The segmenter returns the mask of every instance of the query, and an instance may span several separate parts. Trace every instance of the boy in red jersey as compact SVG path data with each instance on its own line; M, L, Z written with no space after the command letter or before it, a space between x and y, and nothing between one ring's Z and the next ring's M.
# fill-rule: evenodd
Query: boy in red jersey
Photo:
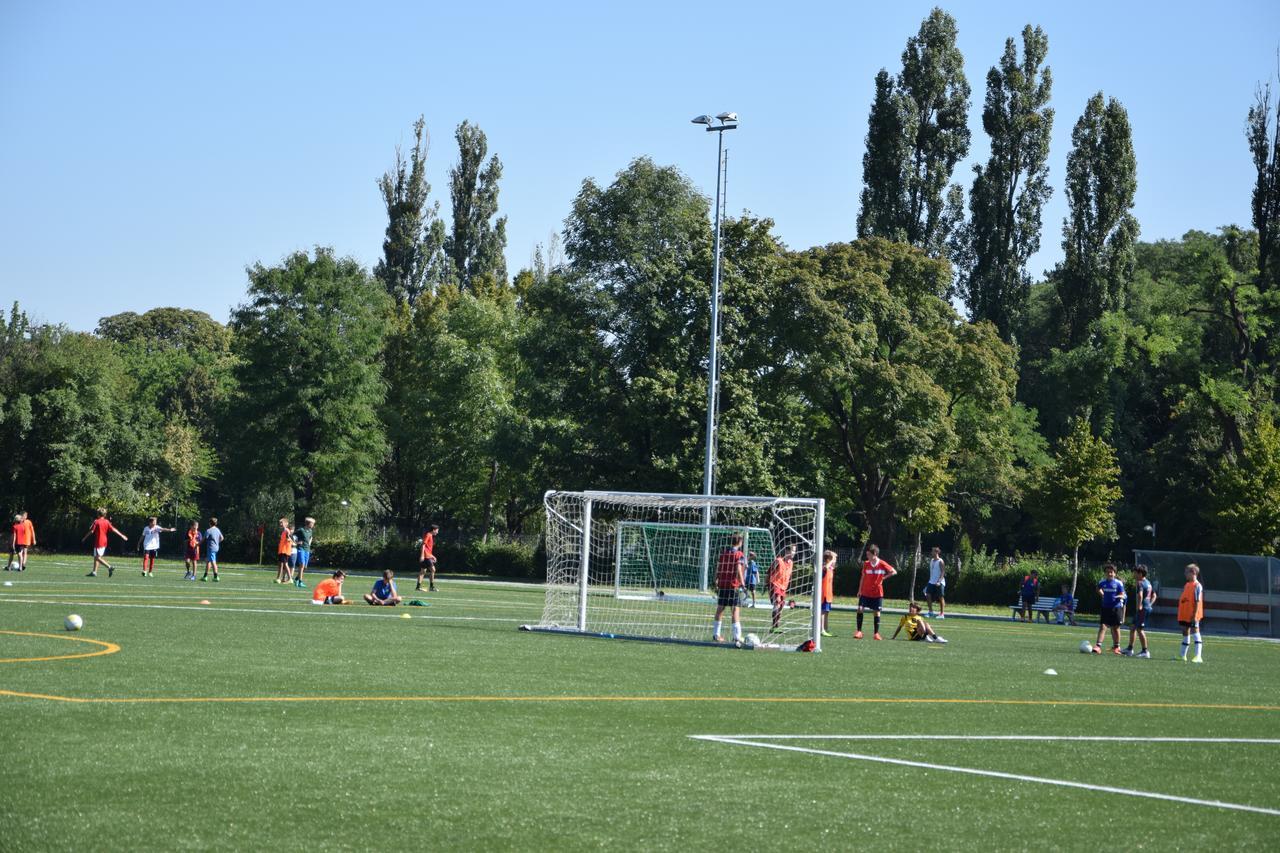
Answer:
M784 606L794 565L795 545L787 545L780 556L776 558L769 572L768 579L772 609L772 630L778 630L781 612Z
M82 538L82 542L93 536L93 568L87 576L96 577L99 563L108 568L108 577L113 576L114 571L112 566L104 559L109 534L114 533L127 542L127 536L120 531L106 517L108 511L104 508L98 508L97 513L97 518L92 522L88 532Z
M429 575L429 591L436 591L434 580L436 572L437 561L434 555L434 546L435 536L439 530L439 524L432 524L425 533L421 541L420 558L420 565L415 589L421 592L424 575Z
M20 512L14 516L12 527L10 552L8 561L5 567L5 571L22 571L27 549L29 544L27 540L27 530L23 516Z
M196 571L198 567L200 556L200 545L201 537L197 520L192 520L186 533L186 541L184 545L184 560L186 571L184 580L196 580Z
M281 584L293 582L293 576L291 564L294 546L293 541L293 531L286 516L279 519L280 535L278 546L278 571L275 583Z
M723 642L722 629L722 618L725 608L731 608L733 637L735 643L741 641L742 633L740 621L741 589L744 584L744 566L745 558L741 548L743 539L741 535L735 534L726 548L719 555L716 573L717 599L717 608L715 612L713 637L715 642Z
M879 558L879 550L877 545L871 544L867 550L868 559L863 564L861 575L854 639L863 639L864 608L872 610L874 617L874 631L873 636L875 640L883 640L880 632L881 614L884 594L883 589L883 582L897 573L895 568Z
M829 631L829 616L833 603L833 588L837 557L835 552L828 550L823 554L821 604L821 635L825 637L833 636Z

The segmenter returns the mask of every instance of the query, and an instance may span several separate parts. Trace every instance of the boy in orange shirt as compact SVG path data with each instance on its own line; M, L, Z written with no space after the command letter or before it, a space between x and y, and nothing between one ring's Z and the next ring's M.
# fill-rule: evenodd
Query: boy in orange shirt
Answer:
M14 517L12 527L10 552L8 561L5 567L5 571L22 571L28 546L27 533L22 513L18 513Z
M114 569L104 558L108 542L108 533L114 533L126 542L128 537L117 529L110 520L106 518L107 512L106 508L98 508L97 517L91 524L89 531L82 538L82 542L94 536L93 553L93 567L88 576L97 577L97 568L99 564L106 566L108 570L108 577L113 576Z
M1200 569L1197 564L1192 563L1185 567L1186 583L1179 599L1178 608L1178 622L1182 629L1182 635L1180 661L1186 662L1190 643L1194 641L1195 653L1192 663L1202 663L1202 649L1203 645L1200 630L1200 623L1203 617L1203 588L1198 579Z
M186 533L187 540L184 549L184 558L186 570L184 580L195 580L200 557L200 545L201 537L198 521L192 520Z
M833 601L833 587L837 556L834 551L826 550L823 555L821 607L822 611L822 626L821 635L825 637L833 636L829 631L829 614L831 610Z
M338 570L333 573L331 578L323 580L316 586L313 592L312 603L318 605L328 604L333 605L340 605L344 603L342 592L342 585L346 575L342 570Z
M434 580L436 572L437 561L433 553L435 537L439 530L439 524L432 524L421 540L420 565L415 589L421 592L424 575L429 574L429 591L436 591Z
M781 612L784 606L794 565L795 545L787 545L780 556L776 558L769 572L768 579L772 609L772 630L778 630Z
M293 531L286 516L279 519L280 535L278 546L278 573L274 583L280 584L293 582L291 562L293 551Z

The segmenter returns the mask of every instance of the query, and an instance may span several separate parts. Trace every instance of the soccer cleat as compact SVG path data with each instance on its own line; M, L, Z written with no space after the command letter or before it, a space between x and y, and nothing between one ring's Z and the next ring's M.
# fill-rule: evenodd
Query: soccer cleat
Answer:
M935 618L935 616L934 612L930 609L926 614L927 618L931 618L929 619Z
M949 642L945 638L935 635L935 642L941 644L946 644Z
M1112 651L1113 655L1123 655L1123 653L1118 646L1113 646Z
M437 591L437 587L433 584L432 583L429 587L429 591L431 592L435 592Z
M713 636L713 642L720 643L724 642L723 636L718 634Z
M1150 659L1151 657L1150 651L1145 649L1140 652L1136 657L1146 659Z
M1124 656L1132 657L1135 655L1131 647L1119 653Z
M1091 650L1091 654L1102 654L1101 649L1099 645L1094 645Z
M200 578L201 582L207 582L209 578L207 574Z
M420 584L416 585L415 586L415 591L422 591L422 588Z
M113 577L114 571L113 567L112 566L108 566L108 578Z
M864 635L861 630L856 630L854 634L854 639L862 639Z
M212 579L212 582L219 582L219 577L215 574Z
M936 618L940 620L945 620L946 618L945 614L943 613L939 613Z
M145 577L147 576L147 573L144 569L141 573L142 576Z
M834 635L828 631L824 630L820 632L821 636L826 637L833 637Z
M883 639L880 633L876 631L873 635L873 639L878 641Z
M87 577L97 577L97 573L96 570L92 571L85 576Z
M1191 659L1191 663L1203 663L1203 659L1201 655L1197 655Z
M924 640L928 643L934 643L935 641L934 637L931 635L927 635Z

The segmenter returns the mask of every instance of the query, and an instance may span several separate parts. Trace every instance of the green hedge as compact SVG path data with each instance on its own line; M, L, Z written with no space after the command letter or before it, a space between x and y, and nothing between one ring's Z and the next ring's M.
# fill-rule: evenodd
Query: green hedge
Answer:
M545 579L545 555L542 549L515 542L497 542L483 543L476 541L464 544L441 542L434 549L440 573L469 574L527 580ZM311 564L313 568L379 571L389 567L400 575L417 574L419 547L411 542L390 542L385 545L366 542L331 541L315 543Z

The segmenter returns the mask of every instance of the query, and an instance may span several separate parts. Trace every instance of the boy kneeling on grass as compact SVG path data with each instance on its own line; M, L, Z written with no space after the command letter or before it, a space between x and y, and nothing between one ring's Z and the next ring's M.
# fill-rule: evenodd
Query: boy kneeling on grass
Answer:
M892 639L896 639L899 633L906 628L907 640L946 644L948 641L937 634L929 624L920 614L921 607L914 601L909 604L908 613L902 617Z
M393 579L393 572L389 569L385 569L380 580L375 581L371 594L367 594L363 597L367 604L377 606L394 606L402 602L402 598L397 591Z
M333 605L340 605L344 603L342 595L342 585L345 578L345 572L338 570L333 572L332 577L319 582L313 591L312 603L318 605L328 604Z

